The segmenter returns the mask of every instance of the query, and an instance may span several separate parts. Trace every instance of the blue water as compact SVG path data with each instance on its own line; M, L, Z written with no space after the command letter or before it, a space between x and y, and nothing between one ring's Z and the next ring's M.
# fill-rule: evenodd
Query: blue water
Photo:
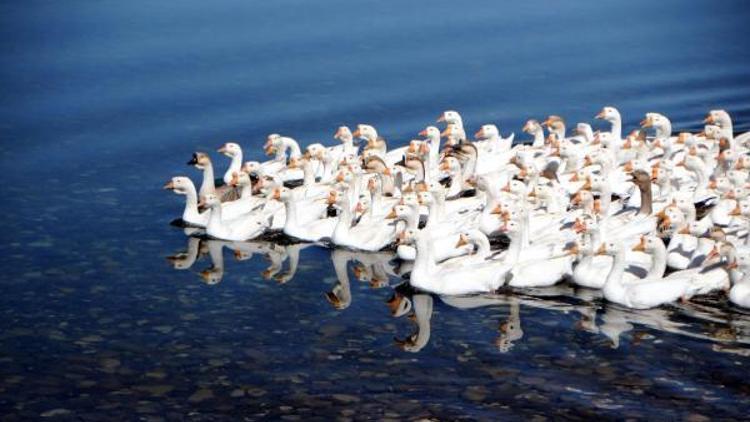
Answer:
M0 164L3 172L0 298L0 411L7 421L45 417L82 420L120 419L401 418L412 417L505 419L533 417L685 418L746 416L750 410L750 315L716 297L650 312L628 312L571 288L467 299L459 304L397 288L398 276L374 287L353 277L385 263L388 257L353 256L348 264L352 302L336 310L324 293L344 286L333 271L331 251L313 246L301 250L297 271L275 282L268 257L285 262L285 273L299 246L259 245L251 258L236 262L228 245L200 241L167 224L181 212L181 199L160 188L172 175L200 176L184 164L195 150L212 151L228 140L238 140L253 159L261 159L260 146L268 133L280 131L305 143L330 142L336 126L370 122L390 141L408 141L446 109L460 110L470 131L487 121L519 136L524 120L558 113L570 122L590 121L603 105L618 106L629 130L650 110L669 115L676 130L696 129L709 108L728 109L738 131L750 130L750 8L745 1L513 2L373 2L233 1L205 2L25 1L0 4ZM190 269L179 271L163 258L187 248L191 241L203 252ZM385 302L392 297L421 314L420 326L398 313L394 317ZM224 272L212 272L210 286L199 273L213 264L208 252L224 251ZM428 334L429 338L412 353L396 344L419 328L422 341Z

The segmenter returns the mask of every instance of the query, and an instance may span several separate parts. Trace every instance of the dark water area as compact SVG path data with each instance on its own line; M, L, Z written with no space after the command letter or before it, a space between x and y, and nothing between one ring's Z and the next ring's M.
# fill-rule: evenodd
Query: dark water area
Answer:
M651 110L671 117L675 131L699 128L707 110L722 107L732 114L737 132L750 130L750 7L744 1L586 2L343 2L33 2L0 4L0 164L3 170L0 299L0 412L5 420L50 419L73 420L403 419L408 418L472 419L587 418L744 419L750 412L750 313L729 305L721 295L649 311L630 311L606 303L593 292L567 287L464 298L442 298L405 290L389 256L265 242L241 244L202 240L167 224L182 211L182 199L160 188L173 175L201 176L185 164L194 150L211 152L221 172L226 164L213 151L229 139L241 143L248 159L261 159L265 135L276 131L296 138L303 146L319 140L329 145L338 125L373 124L388 140L407 142L446 109L460 110L470 131L489 121L519 137L524 120L558 113L570 122L590 121L604 104L620 108L627 131Z

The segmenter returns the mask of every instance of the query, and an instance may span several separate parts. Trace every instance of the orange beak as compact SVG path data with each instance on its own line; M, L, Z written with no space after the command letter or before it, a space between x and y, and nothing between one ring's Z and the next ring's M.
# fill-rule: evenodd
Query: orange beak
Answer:
M175 188L172 180L168 181L163 187L163 189L172 190Z
M709 113L704 120L704 124L714 124L715 120L711 114Z
M427 134L427 130L426 129L421 131L420 131L418 135L418 136L422 136L425 137L429 134Z
M598 249L596 253L598 255L602 255L606 254L607 250L605 244L602 244Z
M281 193L279 189L275 189L273 192L272 199L276 200L280 200L280 193Z
M225 153L227 151L226 144L224 145L217 150L217 152L221 153Z
M729 213L730 216L740 216L741 214L741 209L739 203L739 201L737 204Z
M603 109L594 117L597 119L604 119L606 114L604 109Z
M448 126L441 134L441 137L447 137L451 135L453 131L452 126Z
M361 132L359 128L353 133L353 137L356 138L360 138L361 136Z
M459 239L455 246L455 248L459 248L469 243L467 238L464 234L460 234L459 237Z
M633 251L645 252L646 248L646 241L645 236L641 236L640 241L637 245L632 248L632 252Z
M392 208L390 212L385 218L388 219L393 219L397 218L397 214L395 208Z
M445 116L446 115L442 114L437 118L436 122L441 123L441 122L445 122L446 120L445 121Z
M482 139L484 136L484 132L483 128L479 130L474 135L476 139Z
M640 126L644 128L648 128L652 126L652 122L650 118L645 118L640 122Z
M585 232L587 229L587 227L585 223L579 219L576 219L573 226L573 230L578 234Z

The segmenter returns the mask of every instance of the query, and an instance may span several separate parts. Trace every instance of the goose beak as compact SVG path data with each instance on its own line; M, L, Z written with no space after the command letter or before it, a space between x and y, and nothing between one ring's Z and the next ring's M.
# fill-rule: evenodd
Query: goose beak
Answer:
M500 206L498 205L491 210L491 214L495 214L497 215L502 214L502 210Z
M474 135L476 139L480 139L484 138L484 130L483 128L479 130Z
M276 148L271 145L269 145L264 148L265 155L270 156L276 154Z
M445 122L446 120L445 118L445 114L441 114L437 119L436 122L438 123Z
M399 295L394 293L394 294L386 303L392 315L396 314L400 306L402 299L403 298Z
M644 236L641 236L640 241L637 245L632 248L632 251L641 252L645 252L646 241Z
M448 126L442 133L441 131L441 137L447 137L451 135L452 133L452 126Z
M726 266L726 269L731 270L738 268L738 262L735 260L734 260Z
M667 216L665 216L662 220L660 224L660 228L663 230L666 230L670 228L672 224L672 223L671 219Z
M573 245L565 248L567 255L575 256L579 254L580 250L577 244L574 243Z
M715 258L719 256L719 250L714 246L708 254L706 259L710 260Z
M467 238L464 234L460 234L459 237L459 239L455 246L455 248L459 248L469 243Z
M645 118L640 122L640 126L643 128L648 128L652 126L652 122L650 118Z
M331 304L334 308L339 309L342 307L342 303L340 299L332 292L326 292L325 295L326 300Z
M327 198L327 204L330 205L334 205L336 202L337 198L337 194L333 191L331 192L330 192Z
M732 209L729 213L730 216L740 216L741 214L741 209L739 203L740 202L738 202L734 209Z
M174 190L175 188L174 183L171 179L170 181L166 183L163 187L163 189L170 190Z
M421 131L418 134L418 136L426 137L428 136L427 131L426 129Z
M574 223L573 228L574 232L578 234L585 232L587 228L586 224L578 219L576 219Z
M216 152L224 154L228 151L227 150L226 145L224 145L216 150L218 151Z
M358 202L355 207L355 212L357 213L361 213L365 211L365 209L364 205L360 202Z
M688 226L685 226L678 230L679 235L680 234L688 234L690 233L689 228Z
M715 121L712 115L710 114L709 113L703 121L704 124L713 124Z
M281 193L279 189L275 189L273 192L272 197L272 199L277 200L277 201L280 200L280 193Z
M354 138L361 138L361 131L358 127L357 130L352 134Z
M594 117L597 119L604 119L606 114L604 109L603 109Z
M193 154L193 155L190 161L187 162L187 165L197 165L198 163L198 159L197 154Z
M592 188L591 178L587 178L586 182L584 184L581 188L581 190L589 190L589 192Z
M596 252L596 255L603 255L607 253L606 245L604 244L602 244L598 249Z
M397 218L397 214L395 208L392 208L388 215L387 213L385 218L388 219L393 219Z

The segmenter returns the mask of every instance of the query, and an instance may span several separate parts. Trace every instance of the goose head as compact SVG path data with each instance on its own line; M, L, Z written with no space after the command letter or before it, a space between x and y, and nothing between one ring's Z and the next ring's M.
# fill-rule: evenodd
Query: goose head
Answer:
M192 182L189 178L182 176L172 177L164 186L164 189L171 190L178 194L186 195L191 188L195 192L195 188Z
M618 243L611 241L606 241L608 242L603 242L597 250L595 255L602 255L615 256L620 251L621 247Z
M523 127L523 132L527 133L533 136L537 134L538 133L543 132L543 128L541 124L536 120L532 119L526 121L525 125Z
M211 165L210 157L206 154L201 152L195 152L192 157L192 159L186 164L192 165L201 170L206 168L206 167Z
M484 124L475 134L475 138L479 140L488 139L499 138L499 131L496 125L492 124Z
M334 135L334 139L336 139L340 141L345 143L348 142L352 142L354 137L350 129L346 126L340 126Z
M433 126L428 126L418 134L421 136L426 137L428 141L432 144L439 143L441 136L441 132L437 127Z
M211 268L201 271L199 274L203 282L208 285L213 285L218 284L222 280L224 273L224 269L217 267L215 268Z
M416 231L412 229L406 229L399 232L396 239L396 244L401 245L408 245L413 244L416 239L417 235Z
M444 158L440 165L440 170L441 170L450 174L455 174L460 171L461 165L458 159L454 157L450 156Z
M407 314L412 308L412 304L410 299L406 296L398 292L394 292L393 294L386 303L392 316L397 318Z
M711 140L719 140L723 136L723 132L721 127L717 125L706 125L702 134L706 139Z
M451 110L445 110L442 114L438 116L436 122L441 123L439 122L444 122L448 124L455 124L463 126L462 116L457 111Z
M373 126L366 124L358 124L356 131L352 134L354 138L360 139L364 139L368 141L368 145L375 142L378 138L378 134L376 130Z
M276 133L272 133L267 136L266 144L265 142L264 147L264 151L266 155L272 155L276 154L278 150L281 143L281 135Z
M564 121L561 117L554 115L550 115L542 124L547 127L549 131L553 133L557 136L558 140L565 138L565 125Z
M642 235L639 242L630 249L633 251L638 251L646 253L651 253L655 251L660 248L664 247L663 241L659 238L655 236L649 235Z
M618 110L611 106L606 106L594 117L597 119L601 119L612 123L616 122L621 121L621 116Z
M251 175L255 175L259 176L261 171L261 167L259 162L257 161L248 161L243 164L241 171L242 171Z
M314 143L307 146L305 151L305 156L310 159L313 159L321 161L325 161L328 156L327 152L328 152L327 148L320 143Z
M463 128L457 124L453 123L448 123L447 127L441 134L441 136L446 138L449 145L453 145L465 139L466 137L465 133Z
M231 181L230 181L229 185L233 187L242 187L247 186L251 184L251 180L249 174L245 172L242 171L238 172L233 172Z
M732 122L729 113L724 110L719 109L715 110L710 110L703 122L707 125L717 125L723 128L731 128Z
M223 154L231 158L237 156L241 156L242 152L241 147L237 143L231 142L227 142L221 147L216 151Z
M221 204L220 200L216 194L210 193L209 194L203 195L200 199L198 205L198 211L202 213L203 212L208 209L213 209L220 206Z
M652 128L655 130L657 138L668 138L671 134L672 128L671 121L665 116L661 114L657 113L647 113L645 119L641 123L641 127L645 129L648 128Z
M585 142L590 143L593 139L594 135L593 130L590 124L586 123L578 123L573 130L573 134L583 137Z

